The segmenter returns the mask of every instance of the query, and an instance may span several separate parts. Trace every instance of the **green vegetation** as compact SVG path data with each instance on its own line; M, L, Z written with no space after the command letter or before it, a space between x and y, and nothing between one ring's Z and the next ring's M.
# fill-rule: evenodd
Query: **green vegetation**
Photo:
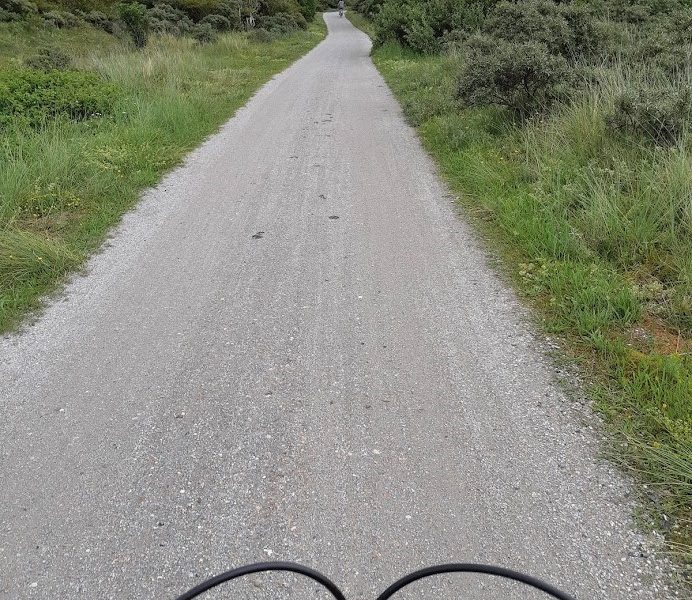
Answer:
M117 95L117 87L106 82L94 74L75 71L45 71L28 68L0 70L0 127L7 129L20 128L24 125L38 129L61 115L75 121L110 113Z
M150 23L147 8L143 5L136 2L124 3L118 6L119 11L119 15L125 29L130 36L135 47L140 49L145 47L148 43Z
M5 331L18 323L26 311L39 305L41 295L57 288L65 274L78 267L146 187L154 183L245 103L257 88L319 42L326 32L322 21L284 35L272 34L270 43L260 43L247 32L234 31L215 30L213 38L202 45L191 36L151 32L145 48L137 49L124 34L115 37L106 28L85 24L70 28L57 28L32 18L0 22L0 330Z
M272 38L305 28L313 21L316 11L316 0L170 0L164 2L154 0L61 0L0 0L0 22L20 22L41 28L68 29L89 25L115 35L128 35L135 47L145 48L151 32L166 33L177 36L191 35L202 43L211 43L218 32L233 30L238 31L256 27L269 33Z
M374 37L374 60L466 211L501 253L505 267L520 290L536 306L547 331L559 335L582 370L597 407L614 433L615 456L647 484L646 493L656 507L651 524L666 534L671 550L689 565L692 557L692 144L690 101L692 41L692 9L683 3L665 0L634 5L616 0L556 4L545 0L514 2L433 0L357 0L357 7L371 18L354 20Z

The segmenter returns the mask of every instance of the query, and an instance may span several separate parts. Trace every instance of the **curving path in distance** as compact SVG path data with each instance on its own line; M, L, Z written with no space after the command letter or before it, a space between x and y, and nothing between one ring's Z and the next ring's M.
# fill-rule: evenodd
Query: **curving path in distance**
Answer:
M632 532L627 483L598 458L598 442L583 408L563 393L513 294L496 276L385 85L368 57L370 41L346 20L328 14L328 39L263 88L239 113L144 198L87 268L30 328L0 342L0 598L168 599L210 575L242 563L265 559L296 560L324 571L345 589L349 598L371 598L408 569L450 560L497 563L549 579L585 600L667 597L644 538ZM431 581L430 598L526 598L516 590L492 591L477 580L448 577ZM294 598L306 589L289 578L256 577L224 598Z

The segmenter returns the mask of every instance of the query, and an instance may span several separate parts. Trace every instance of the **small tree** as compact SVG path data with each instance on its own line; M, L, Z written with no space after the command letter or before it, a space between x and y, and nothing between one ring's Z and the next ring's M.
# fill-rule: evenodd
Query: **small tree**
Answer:
M140 49L145 47L147 43L149 34L149 20L146 7L142 4L135 2L133 3L124 3L119 5L119 11L120 17L135 46Z

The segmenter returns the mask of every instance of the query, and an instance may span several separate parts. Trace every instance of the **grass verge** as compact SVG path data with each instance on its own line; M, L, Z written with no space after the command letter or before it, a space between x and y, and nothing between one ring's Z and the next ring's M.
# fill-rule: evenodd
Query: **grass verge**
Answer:
M137 200L142 189L152 185L235 112L260 86L322 40L327 30L319 15L309 29L266 43L255 42L243 33L225 33L214 43L201 46L189 38L156 36L144 51L136 51L124 42L90 27L65 30L40 28L27 23L0 24L0 70L20 69L23 59L45 44L69 54L76 68L94 74L109 85L109 113L77 121L59 113L39 128L10 118L0 137L0 332L16 327L28 310L38 308L42 296L53 289L100 244L109 230ZM60 76L82 96L85 90L74 86L90 84ZM21 98L30 109L37 95L25 94ZM0 89L0 106L4 97L6 90ZM17 106L16 95L9 98Z
M521 128L496 109L464 109L455 98L456 78L463 56L422 56L390 43L374 49L372 58L466 212L503 259L504 268L521 293L534 305L546 331L560 336L567 353L577 362L596 407L613 433L613 457L643 481L642 488L654 507L648 525L665 534L671 551L688 569L692 562L692 372L690 302L692 283L692 155L689 144L670 149L647 147L632 140L610 136L604 126L603 105L610 101L617 78L542 121ZM349 18L367 33L371 29L366 19L349 13Z

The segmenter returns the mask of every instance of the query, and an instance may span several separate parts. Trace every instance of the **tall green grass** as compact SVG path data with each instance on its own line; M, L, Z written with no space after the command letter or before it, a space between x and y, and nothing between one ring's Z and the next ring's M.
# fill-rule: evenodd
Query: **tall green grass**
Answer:
M692 138L689 131L678 147L662 148L608 130L605 117L618 92L636 76L649 77L648 72L626 73L618 64L596 73L596 82L573 101L541 120L520 127L498 109L463 108L455 99L456 74L463 56L421 56L389 42L373 51L374 61L386 80L467 213L502 256L506 272L536 309L546 330L561 335L567 352L580 364L588 388L614 434L614 456L654 488L654 525L666 531L671 547L685 562L692 560L692 372L690 303L692 296Z
M118 88L118 99L110 114L79 122L59 118L38 129L21 126L5 128L0 137L0 332L17 325L26 311L38 306L42 295L55 288L66 274L99 245L106 233L136 200L143 188L151 185L232 115L258 87L324 38L324 24L320 21L307 30L267 43L252 42L244 33L223 34L216 43L200 46L188 38L154 37L145 51L135 51L125 43L89 28L47 31L24 24L0 24L0 67L17 64L36 50L29 37L35 33L37 40L71 52L77 68L96 73ZM103 38L103 46L94 43Z

